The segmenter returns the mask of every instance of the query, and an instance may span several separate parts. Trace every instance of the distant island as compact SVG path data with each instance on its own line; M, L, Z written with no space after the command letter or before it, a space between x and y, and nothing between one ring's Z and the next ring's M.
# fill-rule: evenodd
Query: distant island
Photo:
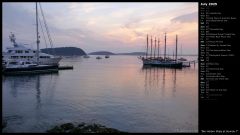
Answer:
M146 53L144 52L132 52L128 53L119 53L116 55L146 55Z
M80 56L87 55L87 53L83 50L81 48L73 47L60 47L56 48L49 48L41 49L41 52L53 55L64 56ZM88 55L133 55L140 56L144 56L147 54L144 52L133 52L119 53L115 53L108 51L98 51L94 52L88 53ZM199 56L195 54L183 54L181 55L177 55L180 56ZM172 54L165 54L168 56L172 56ZM162 56L163 56L163 54L159 54ZM150 55L149 53L148 56Z
M130 55L145 56L146 54L146 52L131 52L119 53L115 53L108 51L98 51L94 52L88 53L88 55ZM178 54L178 56L199 56L196 54L181 54L183 55ZM168 56L172 56L172 54L166 54ZM162 57L164 54L160 54ZM150 56L149 52L148 55L149 56Z
M105 51L98 51L96 52L92 52L88 54L90 55L116 55L116 54L111 52Z
M60 47L56 48L49 48L41 49L41 52L53 55L62 56L79 56L86 55L85 50L84 52L81 48L73 47Z
M98 51L96 52L92 52L88 54L91 55L145 55L145 53L143 52L137 52L123 53L115 53L108 51Z

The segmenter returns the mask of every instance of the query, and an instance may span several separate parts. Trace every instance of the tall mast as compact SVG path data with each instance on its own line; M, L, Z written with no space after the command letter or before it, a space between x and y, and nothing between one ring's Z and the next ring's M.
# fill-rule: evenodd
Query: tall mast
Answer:
M173 52L173 57L172 57L174 60L174 49Z
M148 33L147 36L147 47L146 54L146 58L147 60L148 52Z
M182 55L182 43L181 45L181 57Z
M158 56L159 58L159 53L160 49L159 51L160 47L160 39L158 37Z
M37 38L37 42L36 40L37 44L37 49L36 53L37 57L37 66L39 63L39 42L40 44L39 38L38 25L38 12L37 1L36 4L36 28Z
M175 59L177 62L177 44L178 36L176 34L176 48Z
M164 55L164 60L166 60L166 31L165 33L165 42Z
M150 59L152 56L152 35L151 38L151 50Z
M156 45L156 38L155 36L155 41L154 54L154 59L155 57Z

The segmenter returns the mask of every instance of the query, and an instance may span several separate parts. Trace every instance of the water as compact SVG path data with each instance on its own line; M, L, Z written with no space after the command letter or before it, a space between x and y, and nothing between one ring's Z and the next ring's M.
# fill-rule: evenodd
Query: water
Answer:
M108 59L104 58L100 60L95 59L96 56L91 56L91 58L85 59L80 57L63 59L61 65L73 65L75 70L62 70L56 74L52 74L25 76L3 76L2 79L2 107L3 117L7 122L7 126L2 132L44 132L57 124L68 122L81 123L79 122L98 123L113 128L130 132L197 132L198 128L198 73L197 64L189 68L179 69L149 68L142 68L142 62L135 56L112 56ZM192 56L188 59L196 60L197 58Z

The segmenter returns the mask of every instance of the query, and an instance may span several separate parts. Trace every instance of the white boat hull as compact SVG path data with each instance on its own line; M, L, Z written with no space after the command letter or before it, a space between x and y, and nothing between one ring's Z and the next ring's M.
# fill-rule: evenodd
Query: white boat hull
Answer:
M46 59L42 58L42 60L40 57L39 61L39 64L46 65L58 65L60 60L63 58L59 57L57 58L50 58Z
M39 58L39 64L44 65L58 65L60 61L62 58L60 57L57 57L53 58ZM19 59L3 59L3 61L28 61L37 63L37 59L35 58L29 58L31 59L27 58L23 58Z

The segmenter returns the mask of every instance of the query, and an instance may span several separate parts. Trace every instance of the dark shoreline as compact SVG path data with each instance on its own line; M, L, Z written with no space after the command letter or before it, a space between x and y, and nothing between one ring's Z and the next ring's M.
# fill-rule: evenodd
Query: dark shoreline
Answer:
M83 122L79 124L67 123L66 123L59 125L58 125L46 131L48 133L127 133L116 129L107 127L99 124L94 123L92 124L88 124Z
M76 124L70 123L66 123L59 125L57 125L51 128L44 132L47 133L126 133L128 132L121 131L117 129L107 127L100 124L92 123L92 124L81 122L83 123ZM7 127L7 123L6 121L2 121L2 130ZM2 133L4 133L3 131Z

